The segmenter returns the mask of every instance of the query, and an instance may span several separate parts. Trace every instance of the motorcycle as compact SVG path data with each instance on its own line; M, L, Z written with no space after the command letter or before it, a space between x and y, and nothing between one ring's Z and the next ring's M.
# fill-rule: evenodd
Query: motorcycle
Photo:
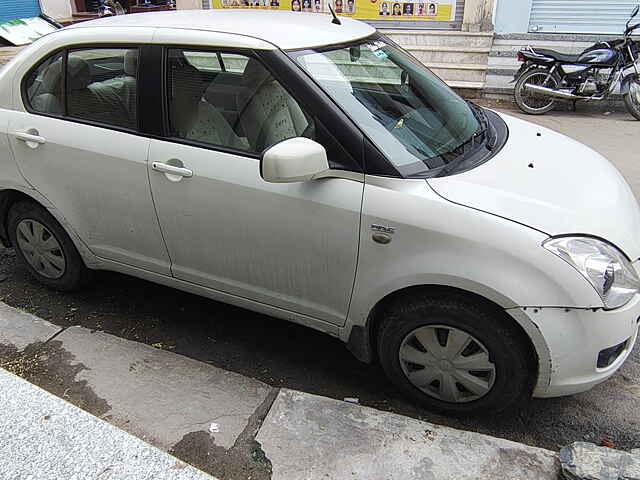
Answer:
M102 0L98 8L98 14L100 17L120 15L126 14L127 12L120 2L117 0Z
M569 55L547 49L527 47L517 52L517 59L524 63L514 77L516 83L514 95L516 103L523 112L535 115L540 115L552 110L557 99L565 99L575 101L596 101L604 100L620 86L626 108L636 119L640 121L640 46L638 42L631 39L631 34L640 27L640 22L630 26L631 21L637 16L640 6L636 6L626 24L623 38L594 44L578 55Z

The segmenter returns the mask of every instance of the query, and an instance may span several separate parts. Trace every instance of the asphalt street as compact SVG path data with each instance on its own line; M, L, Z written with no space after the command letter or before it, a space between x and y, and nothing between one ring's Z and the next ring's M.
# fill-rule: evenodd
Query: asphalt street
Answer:
M495 417L452 418L440 416L411 405L388 383L380 367L364 365L355 360L340 341L306 328L133 278L111 273L100 273L91 287L79 293L65 294L50 291L32 279L10 249L0 249L0 300L62 326L79 325L169 350L270 384L334 398L357 397L362 404L407 415L434 423L488 434L554 450L575 440L601 441L606 438L622 449L640 448L640 350L637 346L623 369L609 381L587 393L558 399L533 400ZM622 172L640 199L640 137L637 133L640 124L626 114L578 113L557 112L541 117L526 118L576 138L607 156Z

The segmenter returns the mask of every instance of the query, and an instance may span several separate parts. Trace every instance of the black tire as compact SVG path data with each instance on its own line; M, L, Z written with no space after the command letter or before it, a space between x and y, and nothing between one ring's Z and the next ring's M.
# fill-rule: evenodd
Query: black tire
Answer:
M462 294L452 294L443 296L411 295L393 303L379 312L382 317L377 336L377 344L379 359L388 378L408 397L430 410L457 415L499 412L518 402L530 397L535 379L535 363L527 341L501 310L484 305ZM475 400L459 403L443 401L421 390L408 379L401 364L400 349L404 342L416 328L431 325L448 326L473 336L485 346L490 360L495 367L492 387L485 395ZM456 383L456 388L463 392L463 385Z
M638 120L640 120L640 92L633 92L631 91L624 94L623 99L626 107L629 113ZM636 89L640 89L640 80L634 78L629 86L630 90ZM635 94L635 100L633 95Z
M26 201L21 201L12 206L8 216L8 231L11 242L16 251L17 255L27 268L34 278L43 284L55 290L68 292L80 289L91 281L91 271L86 267L75 246L66 232L47 210L34 202ZM43 225L59 244L61 256L64 258L65 264L58 278L48 278L37 271L27 259L18 240L18 227L22 221L34 221Z
M533 115L541 115L546 113L554 108L556 102L554 98L550 97L540 97L543 98L548 98L548 102L544 102L543 106L529 105L527 102L531 103L527 96L524 86L531 81L534 83L542 83L538 81L548 77L548 81L545 86L555 89L558 85L558 78L554 75L549 75L549 70L538 68L526 72L518 79L515 87L514 94L515 101L519 108L525 113Z

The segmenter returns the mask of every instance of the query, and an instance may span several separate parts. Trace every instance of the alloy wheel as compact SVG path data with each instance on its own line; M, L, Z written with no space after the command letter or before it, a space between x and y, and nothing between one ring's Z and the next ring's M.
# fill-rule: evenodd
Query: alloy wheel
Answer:
M32 268L40 275L49 279L57 279L63 276L66 270L66 260L60 244L56 238L47 227L35 220L29 219L24 219L17 226L16 236L18 245L25 259Z
M496 369L487 349L480 341L465 331L447 325L427 325L415 329L406 336L400 345L399 358L402 369L408 380L417 388L428 395L442 401L453 403L465 403L480 399L490 392L495 381Z

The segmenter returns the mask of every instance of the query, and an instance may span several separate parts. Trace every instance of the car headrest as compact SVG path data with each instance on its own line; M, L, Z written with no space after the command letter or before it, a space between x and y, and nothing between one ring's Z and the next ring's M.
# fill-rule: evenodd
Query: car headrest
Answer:
M67 83L69 91L80 90L85 89L91 82L92 78L90 66L85 60L74 56L69 56L67 62Z
M62 69L62 58L60 58L49 65L45 71L42 78L41 86L39 90L40 93L48 93L59 94L61 91Z
M271 77L271 73L258 61L252 58L248 62L245 68L243 75L243 85L251 87L257 87L263 84Z
M138 50L130 50L125 53L124 59L124 74L135 77L137 75L138 59Z
M183 108L193 107L199 103L203 96L206 86L199 71L194 67L188 64L172 65L171 71L171 75L173 91L172 93L174 105Z

